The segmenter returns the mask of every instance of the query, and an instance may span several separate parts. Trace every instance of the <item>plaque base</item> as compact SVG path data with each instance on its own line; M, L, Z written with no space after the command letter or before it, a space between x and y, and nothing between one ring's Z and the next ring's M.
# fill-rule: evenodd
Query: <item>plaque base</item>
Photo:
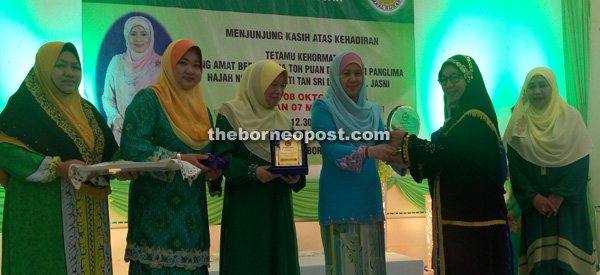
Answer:
M287 175L308 175L308 166L272 166L267 170L270 172L274 174Z

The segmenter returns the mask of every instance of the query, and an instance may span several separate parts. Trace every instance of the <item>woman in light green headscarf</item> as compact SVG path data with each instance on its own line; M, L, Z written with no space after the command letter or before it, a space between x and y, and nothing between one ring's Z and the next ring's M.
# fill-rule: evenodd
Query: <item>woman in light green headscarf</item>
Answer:
M269 140L254 141L250 140L220 140L216 142L215 154L229 161L229 169L222 171L226 179L221 230L220 263L220 274L299 274L298 253L291 195L291 190L297 192L305 186L305 176L283 176L270 173L267 169L271 162ZM216 131L232 132L247 131L291 130L291 120L276 107L287 84L287 71L273 61L263 60L250 65L244 72L234 100L225 102L219 111L216 123Z
M518 100L505 132L504 140L508 147L508 156L511 181L515 196L522 210L522 232L520 248L519 274L596 274L597 260L590 222L586 195L589 166L589 156L592 146L586 127L578 111L560 97L554 73L549 68L539 67L529 72L524 83Z

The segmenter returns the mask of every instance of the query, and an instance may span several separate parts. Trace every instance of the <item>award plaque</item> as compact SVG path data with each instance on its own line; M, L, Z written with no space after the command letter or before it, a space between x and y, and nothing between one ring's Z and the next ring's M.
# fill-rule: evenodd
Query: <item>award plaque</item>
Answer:
M291 131L279 131L275 134L271 133L270 147L271 151L271 166L268 171L274 174L289 175L308 175L307 150L307 145L304 141L305 131L299 130L293 130ZM294 136L303 138L298 140L293 138ZM300 134L295 134L296 132L300 132Z
M401 105L394 108L390 113L387 121L388 129L392 132L392 125L396 128L400 129L413 134L418 134L420 129L420 119L418 113L411 107L407 105Z

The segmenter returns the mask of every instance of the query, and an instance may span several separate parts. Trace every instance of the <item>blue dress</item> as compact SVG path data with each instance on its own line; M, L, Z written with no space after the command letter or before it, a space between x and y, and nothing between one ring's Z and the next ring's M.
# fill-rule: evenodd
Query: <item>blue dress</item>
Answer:
M382 188L376 164L376 159L365 159L365 153L366 145L357 146L349 145L338 139L320 141L322 156L322 167L319 183L319 203L318 214L321 227L326 263L326 274L385 274L385 246L383 224L385 217L383 209ZM337 132L337 128L327 105L322 101L316 101L312 108L312 131ZM382 120L380 120L378 131L385 132ZM387 141L376 141L375 144L387 143Z

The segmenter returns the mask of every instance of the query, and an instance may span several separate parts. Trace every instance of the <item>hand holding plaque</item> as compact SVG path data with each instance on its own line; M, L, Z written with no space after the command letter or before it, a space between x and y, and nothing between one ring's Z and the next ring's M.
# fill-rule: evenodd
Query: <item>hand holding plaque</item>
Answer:
M273 174L288 175L308 175L307 152L307 146L305 142L303 142L303 138L297 139L291 137L297 136L304 137L306 131L298 130L293 130L291 131L276 131L279 133L271 134L270 136L275 138L270 141L271 155L271 167L267 170Z

